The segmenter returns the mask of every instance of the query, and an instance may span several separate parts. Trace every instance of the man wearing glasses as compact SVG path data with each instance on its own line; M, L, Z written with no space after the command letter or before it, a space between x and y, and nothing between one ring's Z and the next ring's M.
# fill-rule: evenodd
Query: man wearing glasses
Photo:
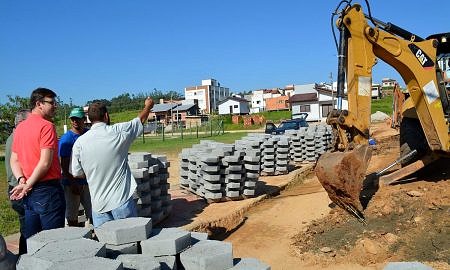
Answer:
M85 178L74 178L69 170L72 151L72 147L77 139L89 129L85 129L85 114L83 108L73 108L69 116L71 123L71 129L66 132L60 139L59 144L59 154L62 171L62 182L65 194L66 202L66 214L67 224L70 226L79 226L78 217L80 202L85 211L86 218L92 221L91 212L91 205L89 189Z
M10 161L13 173L19 184L11 190L10 200L23 199L25 211L25 223L24 236L27 238L43 230L64 227L65 200L63 190L60 182L61 176L61 169L58 158L58 141L55 127L52 121L57 109L56 94L52 90L44 88L38 88L32 92L30 99L30 106L32 110L28 118L20 123L15 130Z

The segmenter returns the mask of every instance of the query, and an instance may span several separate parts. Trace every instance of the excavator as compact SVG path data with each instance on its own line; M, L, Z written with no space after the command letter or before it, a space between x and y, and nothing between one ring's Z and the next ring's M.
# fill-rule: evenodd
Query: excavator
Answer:
M368 1L366 3L368 14L364 13L362 6L351 1L341 1L333 14L332 23L337 15L336 26L339 31L339 39L335 41L338 53L337 107L328 114L327 123L332 126L334 135L333 151L323 154L319 159L315 168L316 175L332 201L364 223L363 191L367 186L378 187L398 181L414 173L440 158L450 156L450 142L449 129L450 105L444 73L450 63L450 33L433 34L426 38L422 38L392 23L387 23L372 17ZM369 144L371 103L372 70L379 58L395 69L404 80L409 97L402 103L400 130L400 157L389 166L377 173L365 175L372 155L372 148ZM348 99L348 109L342 109L342 100L346 95ZM390 171L396 164L401 164L401 169Z

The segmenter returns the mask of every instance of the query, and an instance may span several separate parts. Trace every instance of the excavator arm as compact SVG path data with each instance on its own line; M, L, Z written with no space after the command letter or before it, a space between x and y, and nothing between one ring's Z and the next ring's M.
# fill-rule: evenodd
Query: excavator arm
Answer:
M338 56L337 109L332 110L327 117L327 123L332 125L335 136L335 152L322 155L317 164L315 170L319 180L328 193L331 200L354 215L363 219L362 213L363 209L359 199L367 167L371 157L371 149L368 145L371 108L372 69L379 58L398 71L405 83L410 96L406 109L408 116L418 119L424 133L428 146L432 152L449 153L449 126L447 118L450 110L449 102L436 57L437 53L438 41L434 39L425 40L401 28L390 23L384 23L365 14L359 4L354 4L343 9L336 24L340 33ZM342 98L348 96L348 110L342 109Z

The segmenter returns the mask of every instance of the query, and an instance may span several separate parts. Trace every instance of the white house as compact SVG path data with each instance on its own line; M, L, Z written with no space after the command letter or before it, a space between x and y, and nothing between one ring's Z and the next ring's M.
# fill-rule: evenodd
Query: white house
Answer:
M233 96L231 96L219 102L218 107L219 115L236 114L240 115L243 114L249 114L250 110L249 106L249 102L245 99Z
M292 109L292 118L296 118L302 113L308 113L307 121L321 121L325 119L330 111L334 108L336 108L337 99L336 98L336 90L329 85L325 84L315 84L311 89L312 83L307 85L297 87L298 92L296 91L294 95L290 97L290 102ZM348 109L348 102L346 96L342 101L342 109Z
M261 90L256 90L252 92L251 103L251 107L250 109L251 113L256 113L261 112L266 110L266 99L282 96L282 94L279 89L259 89Z

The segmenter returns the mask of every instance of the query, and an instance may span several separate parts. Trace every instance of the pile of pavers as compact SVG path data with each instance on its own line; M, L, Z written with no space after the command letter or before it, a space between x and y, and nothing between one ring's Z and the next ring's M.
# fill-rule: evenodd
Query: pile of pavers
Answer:
M15 264L17 259L15 255L10 252L7 248L6 243L2 235L0 235L0 269L3 270L11 270L15 269Z
M298 130L287 130L285 135L289 137L291 141L290 148L290 159L295 162L316 162L320 156L322 154L331 149L332 143L332 129L330 125L322 124L312 125L308 127L302 127Z
M178 228L172 228L152 229L152 223L151 218L137 217L110 221L95 229L95 233L97 240L93 240L93 234L88 228L70 227L43 231L27 239L28 253L21 256L17 263L17 270L78 269L88 270L92 269L113 270L124 269L169 270L180 269L205 270L209 269L220 270L231 269L264 270L271 269L268 265L256 259L250 258L237 259L233 257L232 245L230 243L212 240L208 240L208 235L204 233L186 231Z
M160 222L169 215L172 209L171 197L168 191L171 185L167 182L169 177L168 168L170 165L165 155L153 155L147 152L135 152L128 155L128 163L131 169L131 171L137 183L137 188L133 196L138 208L138 216L143 217L151 217L155 224Z
M322 124L299 128L301 130L287 130L285 135L275 135L256 133L251 133L239 140L235 141L234 145L214 142L215 141L204 140L190 148L183 149L179 156L180 160L180 186L212 202L249 198L256 195L256 187L260 176L289 174L289 164L291 160L295 162L315 162L321 154L330 149L332 138L331 126Z

